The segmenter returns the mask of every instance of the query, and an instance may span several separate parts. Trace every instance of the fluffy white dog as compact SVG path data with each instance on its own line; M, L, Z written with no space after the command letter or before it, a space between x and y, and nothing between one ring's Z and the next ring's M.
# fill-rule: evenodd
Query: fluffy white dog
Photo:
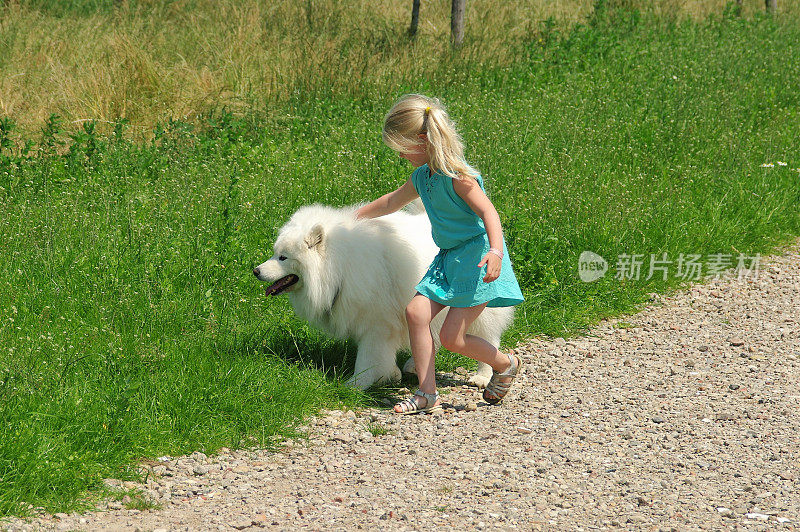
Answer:
M431 226L421 201L417 199L404 209L382 217L356 220L355 212L361 205L337 208L317 204L301 207L280 230L270 259L253 269L257 279L270 283L266 295L286 294L296 313L317 328L338 339L353 339L358 345L354 374L348 383L364 389L381 380L400 380L401 372L396 363L397 350L410 348L405 309L415 293L415 286L423 276L438 250L431 237ZM485 308L467 332L484 338L498 347L501 335L513 319L514 307ZM484 388L491 377L492 368L480 362L477 373L469 381ZM443 309L431 324L435 348L440 347L439 332L448 309ZM405 372L415 372L412 357L404 367Z

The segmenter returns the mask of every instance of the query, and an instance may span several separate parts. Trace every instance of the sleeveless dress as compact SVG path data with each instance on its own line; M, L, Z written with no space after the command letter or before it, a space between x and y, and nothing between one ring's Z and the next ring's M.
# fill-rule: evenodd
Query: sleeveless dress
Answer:
M490 282L483 282L488 265L477 266L489 249L490 245L483 221L455 191L450 177L440 173L433 173L426 163L412 173L412 182L424 205L431 223L433 240L440 249L422 279L415 287L419 293L441 304L452 307L472 307L486 302L488 307L504 307L517 305L525 300L513 271L504 238L500 277ZM482 176L478 176L477 180L481 188L485 192Z

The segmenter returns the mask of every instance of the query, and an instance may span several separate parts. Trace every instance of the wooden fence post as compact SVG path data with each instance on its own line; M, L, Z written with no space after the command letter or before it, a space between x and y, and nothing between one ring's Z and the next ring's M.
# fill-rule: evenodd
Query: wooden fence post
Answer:
M462 44L464 31L464 17L466 0L452 0L451 19L451 36L453 45L457 47Z
M413 0L411 25L408 31L410 36L415 36L417 32L419 15L420 3L421 0Z
M765 4L766 12L769 13L773 13L776 11L777 7L777 0L765 0Z

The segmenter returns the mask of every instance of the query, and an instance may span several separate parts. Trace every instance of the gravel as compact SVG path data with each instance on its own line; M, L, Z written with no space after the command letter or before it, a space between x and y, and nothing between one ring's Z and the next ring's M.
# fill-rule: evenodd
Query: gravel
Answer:
M280 452L223 449L214 456L160 457L146 485L137 486L162 509L130 511L111 501L83 515L38 516L34 521L13 520L1 526L9 530L295 530L299 528L334 530L372 529L405 530L453 529L534 530L645 529L649 530L794 529L800 521L800 329L800 240L781 254L762 260L758 278L737 279L732 272L682 292L657 297L637 315L604 320L580 338L533 339L514 347L526 364L523 373L502 405L488 406L460 372L439 376L445 411L437 415L397 416L388 407L357 412L327 411L307 424L308 439L291 442Z

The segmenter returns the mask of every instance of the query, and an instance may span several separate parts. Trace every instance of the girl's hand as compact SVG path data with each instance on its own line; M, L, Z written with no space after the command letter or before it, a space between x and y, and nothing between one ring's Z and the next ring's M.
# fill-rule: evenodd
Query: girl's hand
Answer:
M493 281L499 277L501 270L501 258L493 253L487 253L478 265L479 268L486 264L487 264L487 271L483 281L487 283Z

